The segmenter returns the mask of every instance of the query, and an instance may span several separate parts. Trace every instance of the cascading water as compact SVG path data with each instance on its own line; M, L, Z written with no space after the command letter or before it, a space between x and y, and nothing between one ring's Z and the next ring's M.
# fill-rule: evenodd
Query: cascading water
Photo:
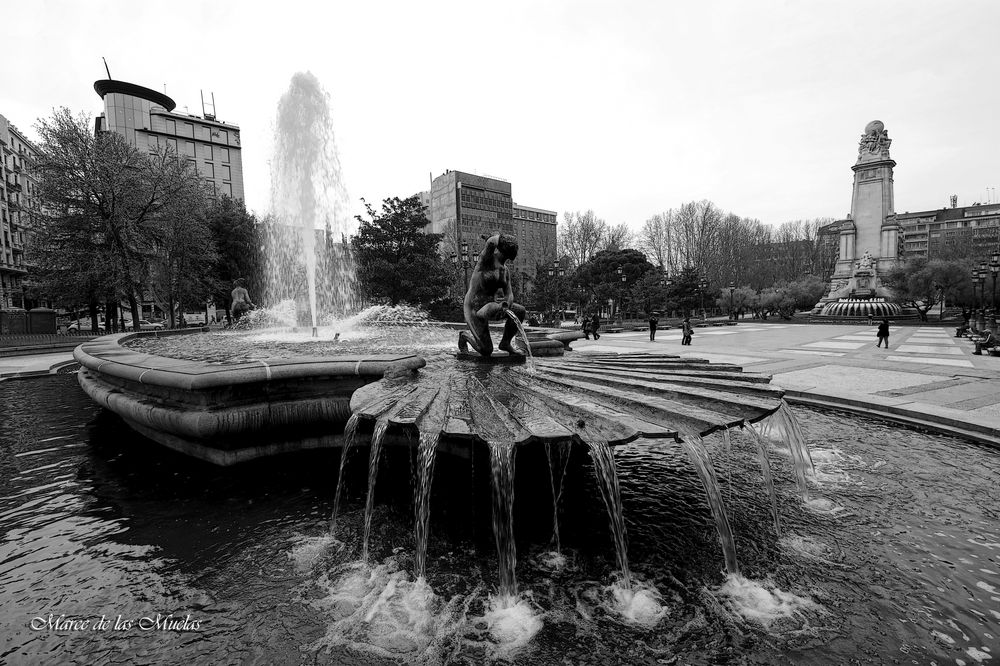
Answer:
M362 549L362 561L368 563L370 529L374 507L374 494L380 456L383 440L388 428L388 421L381 420L376 423L372 437L369 459L368 480L368 485L364 521L364 529Z
M314 334L320 311L345 312L354 302L354 271L343 241L355 228L350 216L333 132L329 98L313 74L300 72L293 76L288 90L279 100L272 163L272 208L274 220L268 222L267 257L269 278L267 292L258 300L272 303L286 298L307 299Z
M341 451L334 502L330 524L330 532L331 536L335 536L336 523L339 511L341 501L345 467L350 449L356 440L359 417L357 414L352 414L345 426L344 433L344 444Z
M430 510L430 501L434 467L436 459L437 448L440 432L420 432L419 437L417 463L417 484L414 504L415 520L414 530L415 542L415 554L414 575L419 579L426 577L426 563L429 532Z
M563 492L567 468L572 447L570 443L560 443L555 446L555 457L553 457L553 444L545 442L545 451L549 466L553 503L553 542L555 546L556 552L560 552L561 548L559 528L559 504ZM558 469L558 484L556 479Z
M491 459L491 477L493 508L492 522L498 555L500 580L499 589L501 599L513 600L517 593L515 570L516 566L516 547L513 534L514 466L513 460L514 446L513 442L488 442Z
M815 474L813 463L801 431L786 403L782 402L778 410L763 423L760 435L782 441L788 445L791 456L798 489L803 501L807 502L809 498L809 490L807 477Z
M627 590L632 588L631 574L628 562L627 551L627 538L621 501L618 477L615 465L612 447L603 441L589 441L588 445L598 483L603 501L607 510L616 553L616 561L622 576L622 584Z
M706 492L706 496L721 540L727 573L735 575L739 574L735 543L712 463L701 437L696 433L685 433L682 437L680 444L697 470Z
M526 360L526 369L531 374L535 374L535 364L530 345L526 334L520 321L514 313L509 310L505 310L505 312L510 319L516 325L517 329L525 348Z
M765 485L769 495L776 535L780 537L781 532L776 491L773 482L773 476L771 467L767 452L767 446L766 441L752 424L747 424L748 429L754 438L757 449Z

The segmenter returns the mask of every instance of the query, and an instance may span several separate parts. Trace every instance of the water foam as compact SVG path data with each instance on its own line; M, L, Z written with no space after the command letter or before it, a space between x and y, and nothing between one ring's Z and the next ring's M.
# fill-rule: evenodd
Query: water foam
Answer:
M804 611L822 608L810 599L783 591L769 581L756 581L730 574L718 591L725 599L725 605L730 611L746 620L756 622L768 629L777 621L803 615Z
M326 533L318 536L312 536L296 535L296 540L288 556L298 571L308 571L314 568L324 557L334 545L343 545L330 534Z
M408 663L439 663L445 661L447 646L464 621L465 613L461 606L462 598L459 594L448 602L436 595L424 579L412 580L394 559L390 558L374 567L355 561L340 570L337 577L322 576L318 583L327 596L309 603L331 617L325 636L311 646L312 650L347 648L349 652L404 660Z
M543 624L538 612L529 599L524 596L490 595L488 608L483 617L491 637L496 641L491 650L498 657L506 657L528 644L541 629Z
M608 586L605 590L611 601L610 606L612 610L628 622L650 628L654 626L668 613L668 609L662 602L662 595L652 586L639 581L633 581L630 589L618 583Z

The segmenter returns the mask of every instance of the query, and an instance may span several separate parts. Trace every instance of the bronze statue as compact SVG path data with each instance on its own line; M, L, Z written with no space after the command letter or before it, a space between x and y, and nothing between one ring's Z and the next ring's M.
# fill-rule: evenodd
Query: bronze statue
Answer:
M234 281L234 288L231 293L232 302L231 311L234 322L238 322L241 317L251 309L256 308L255 304L251 301L246 286L246 282L243 278L239 278Z
M506 234L496 234L488 238L472 273L464 302L464 318L470 329L460 332L459 346L462 351L467 351L469 345L484 357L492 356L493 346L489 331L489 320L506 320L502 336L497 348L510 354L521 354L513 349L511 342L518 329L514 321L506 313L511 312L523 323L527 312L524 307L515 303L509 272L505 264L509 260L514 260L518 252L518 244L513 236ZM503 290L503 302L496 302L497 290Z

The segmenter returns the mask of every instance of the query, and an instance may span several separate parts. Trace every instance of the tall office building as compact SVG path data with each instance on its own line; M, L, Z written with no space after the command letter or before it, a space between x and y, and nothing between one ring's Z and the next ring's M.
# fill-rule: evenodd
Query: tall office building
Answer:
M534 280L537 264L551 261L556 258L556 213L549 210L520 205L513 202L511 184L507 180L457 171L449 171L432 180L428 217L431 219L430 232L443 234L442 251L446 254L459 253L463 242L468 244L474 254L482 247L483 237L499 232L513 235L519 242L519 254L511 266L512 273L522 286L526 280ZM421 193L421 201L426 200L427 194Z
M208 185L213 196L225 196L244 200L243 173L239 126L216 120L214 113L206 113L202 116L174 112L176 102L164 94L135 84L107 79L94 82L94 88L104 101L105 111L97 118L95 130L115 132L124 136L129 143L137 147L154 149L165 145L193 164L199 175Z
M25 253L26 246L30 250L30 234L33 214L39 209L36 193L38 185L32 173L38 152L30 141L4 117L0 115L0 192L0 227L2 231L0 238L0 308L21 307L32 307L38 304L30 302L23 288L25 277L29 274L30 262Z

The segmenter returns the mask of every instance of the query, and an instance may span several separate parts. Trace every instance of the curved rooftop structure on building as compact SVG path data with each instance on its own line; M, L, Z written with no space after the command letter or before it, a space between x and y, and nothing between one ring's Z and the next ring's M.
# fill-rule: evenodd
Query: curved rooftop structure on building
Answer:
M148 88L136 84L110 79L95 81L94 86L95 91L100 95L102 99L109 93L120 93L141 98L163 107L168 111L172 111L177 105L171 98L164 94Z

